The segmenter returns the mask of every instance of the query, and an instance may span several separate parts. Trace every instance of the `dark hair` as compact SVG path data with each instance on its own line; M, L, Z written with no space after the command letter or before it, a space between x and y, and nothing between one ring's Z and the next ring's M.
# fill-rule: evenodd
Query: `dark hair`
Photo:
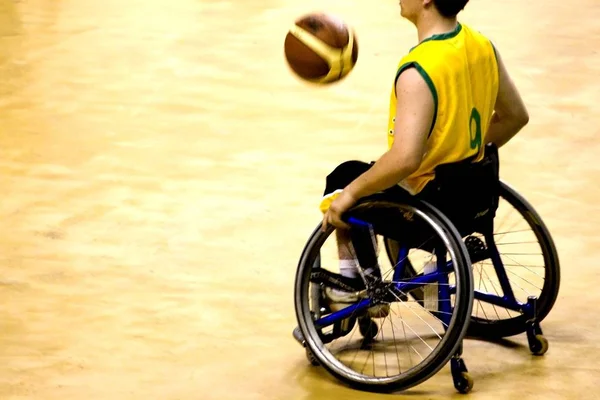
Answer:
M439 13L445 17L455 17L460 11L464 9L469 0L432 0L435 6Z

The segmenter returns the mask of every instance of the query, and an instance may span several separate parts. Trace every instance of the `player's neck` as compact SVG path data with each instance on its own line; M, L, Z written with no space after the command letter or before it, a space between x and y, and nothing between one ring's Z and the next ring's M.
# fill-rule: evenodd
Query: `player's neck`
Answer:
M420 17L416 24L418 35L418 39L419 43L428 38L434 35L449 33L455 29L458 23L456 18L443 18L438 15L425 13L420 16Z

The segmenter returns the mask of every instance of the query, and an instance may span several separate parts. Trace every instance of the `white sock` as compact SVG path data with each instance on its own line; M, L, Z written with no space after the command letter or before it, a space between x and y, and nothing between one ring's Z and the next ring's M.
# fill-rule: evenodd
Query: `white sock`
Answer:
M348 260L344 259L339 261L339 266L340 274L345 277L351 278L355 278L359 276L358 273L358 267L354 259L353 259Z
M350 278L356 278L359 276L357 262L353 259L343 259L339 261L339 266L340 274L345 277ZM333 291L337 296L342 296L348 292L337 289L333 289Z

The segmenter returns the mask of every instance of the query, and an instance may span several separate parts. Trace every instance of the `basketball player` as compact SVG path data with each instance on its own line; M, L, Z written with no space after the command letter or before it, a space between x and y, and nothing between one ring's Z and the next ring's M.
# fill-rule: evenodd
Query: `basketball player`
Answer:
M376 162L369 164L358 161L349 161L341 164L327 177L325 193L321 204L324 230L330 225L336 227L341 276L359 279L358 270L352 255L349 226L342 221L342 215L360 199L382 191L402 190L417 196L435 179L435 169L438 165L457 162L472 157L475 162L483 158L485 145L490 142L501 148L528 123L528 112L504 65L499 53L485 36L457 20L457 16L469 0L400 0L401 15L416 26L419 44L412 48L400 61L391 92L388 125L388 149ZM359 300L351 293L328 290L327 295L334 310ZM384 305L370 310L371 317L388 315Z

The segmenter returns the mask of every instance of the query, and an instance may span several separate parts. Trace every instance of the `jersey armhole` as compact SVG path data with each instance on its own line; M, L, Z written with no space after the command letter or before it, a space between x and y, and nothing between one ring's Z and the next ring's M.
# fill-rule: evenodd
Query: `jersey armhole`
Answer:
M500 68L498 60L498 53L496 47L492 41L488 39L493 51L494 55L494 59L496 63L496 78L498 85L498 89L499 91L500 72Z
M498 63L498 58L496 46L494 44L490 39L489 42L492 48L497 65Z
M432 94L434 102L434 111L433 116L432 123L428 137L430 137L434 129L437 120L438 106L438 96L436 88L431 78L418 62L414 61L410 61L403 64L399 67L396 75L394 81L394 92L397 97L397 82L400 75L406 70L410 68L415 68L426 82Z

